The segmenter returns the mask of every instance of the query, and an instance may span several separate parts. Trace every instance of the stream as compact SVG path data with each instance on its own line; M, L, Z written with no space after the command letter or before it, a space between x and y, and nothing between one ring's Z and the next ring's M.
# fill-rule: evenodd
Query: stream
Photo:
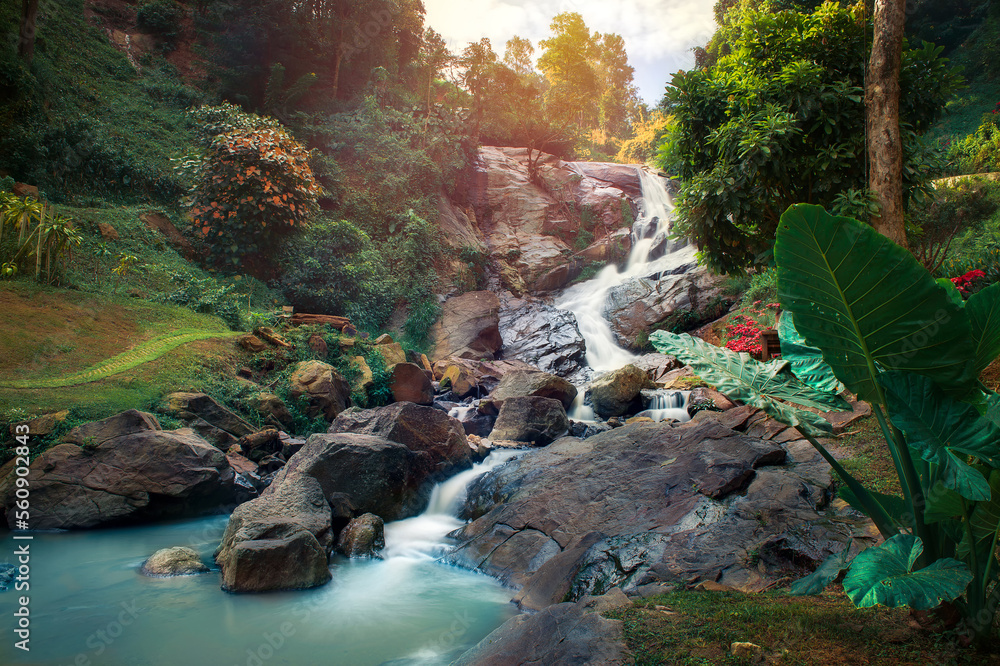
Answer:
M160 548L181 545L192 547L209 564L229 519L227 515L137 527L70 532L35 533L31 546L31 656L13 648L11 639L0 643L0 663L26 663L34 665L175 666L210 664L221 666L305 666L319 663L341 666L447 664L518 611L509 601L512 592L488 577L436 561L450 547L445 535L463 523L455 515L471 480L514 456L514 451L495 452L483 462L435 487L429 508L420 516L387 524L385 560L331 559L332 582L312 590L236 596L220 591L218 570L206 574L154 579L138 573L143 560ZM14 590L0 594L2 613L15 606Z

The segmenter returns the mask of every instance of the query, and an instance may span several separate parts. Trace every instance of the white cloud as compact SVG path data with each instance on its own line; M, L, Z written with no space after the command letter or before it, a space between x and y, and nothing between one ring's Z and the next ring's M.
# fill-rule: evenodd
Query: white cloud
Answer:
M488 37L497 53L502 55L506 40L515 34L530 39L534 44L550 35L549 25L556 14L567 11L579 12L591 30L621 34L624 39L631 63L636 69L636 80L643 98L652 103L657 102L672 73L693 64L692 48L706 44L715 30L713 11L714 0L515 0L425 0L427 24L443 35L454 51L459 52L470 42Z

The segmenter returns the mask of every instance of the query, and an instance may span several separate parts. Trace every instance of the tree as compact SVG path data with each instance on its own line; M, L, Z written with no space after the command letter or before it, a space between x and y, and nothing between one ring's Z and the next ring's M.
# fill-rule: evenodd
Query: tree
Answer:
M18 54L27 64L30 64L33 58L37 19L38 7L38 0L22 0L22 16L19 33Z
M503 63L519 76L528 76L534 72L532 61L535 49L529 40L515 35L506 42Z
M459 77L461 82L472 96L476 123L475 128L477 132L482 119L486 93L496 75L498 56L493 52L489 38L483 38L478 42L473 42L464 51L457 64L463 69Z
M900 77L906 0L874 0L874 35L869 63L866 96L867 149L870 163L869 188L877 198L878 211L873 214L871 220L875 229L903 247L907 246L904 212L903 177L903 153L900 129Z
M550 116L581 127L596 127L598 118L600 86L593 62L597 58L599 45L579 13L567 12L555 16L551 25L553 36L539 43L545 49L538 61L538 66L548 81L549 88L545 95L546 110Z
M865 157L864 63L867 57L863 8L826 3L811 13L737 8L718 36L731 48L714 66L676 74L667 93L667 104L677 121L670 130L661 165L675 164L684 183L678 198L676 231L689 235L698 244L703 261L718 272L738 272L755 263L767 260L780 214L792 203L808 202L867 217ZM937 48L929 45L905 51L902 61L900 113L904 164L903 199L925 191L930 173L929 160L918 137L938 115L959 81Z
M306 149L274 121L240 112L230 105L197 110L193 117L206 120L206 133L217 133L204 157L183 163L178 169L189 171L193 177L191 220L205 241L217 263L235 266L244 257L266 249L279 236L295 228L304 226L314 211L321 189L313 177Z

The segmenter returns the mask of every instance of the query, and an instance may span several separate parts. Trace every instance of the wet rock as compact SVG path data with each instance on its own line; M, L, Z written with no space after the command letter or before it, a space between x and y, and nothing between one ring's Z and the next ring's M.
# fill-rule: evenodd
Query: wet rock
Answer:
M329 428L329 433L356 433L375 436L401 444L418 455L417 462L426 476L435 480L441 480L471 466L467 440L461 424L440 410L406 402L365 410L352 410L341 415ZM386 516L383 512L373 511L379 515Z
M395 402L409 402L424 405L432 405L434 397L434 389L429 378L423 369L412 363L397 363L392 367L390 388Z
M326 564L333 542L330 507L320 483L309 475L290 474L274 480L262 496L238 506L231 516L215 557L223 572L223 589L234 592L256 592L280 589L299 589L323 584L331 578Z
M620 585L626 592L648 583L714 580L746 590L762 590L806 562L818 564L823 555L840 550L858 526L842 516L830 521L823 509L830 480L819 486L795 463L785 466L787 452L779 445L735 432L716 420L730 413L702 413L697 421L679 426L652 422L628 425L583 440L564 438L485 474L471 484L464 516L475 520L454 533L459 543L448 560L486 573L519 590L515 600L525 608L540 609L567 598L573 600ZM756 563L748 556L751 552L772 553Z
M561 402L550 398L529 396L530 397L511 397L504 401L491 434L491 439L506 440L531 443L536 446L544 446L567 433L570 425Z
M148 576L169 576L188 575L206 572L210 569L202 562L197 552L190 548L184 547L173 547L162 549L157 551L144 562L141 568L141 573Z
M575 315L568 311L558 309L536 298L516 298L508 293L501 296L501 304L499 324L504 343L504 358L508 360L520 360L542 371L564 377L570 376L578 372L586 366L586 345L579 331Z
M615 665L631 663L625 646L621 621L604 618L600 613L604 608L601 603L602 597L597 597L575 603L561 603L550 606L535 614L522 614L511 618L454 662L454 666L503 666L515 664L594 664Z
M655 382L660 382L665 375L672 371L684 367L682 363L673 356L657 353L649 353L640 356L631 363L645 372Z
M366 513L352 520L339 534L336 547L337 551L350 558L374 557L385 548L384 529L384 523L380 517L370 513Z
M474 359L494 359L503 344L499 329L499 299L493 292L477 291L450 298L443 303L441 317L433 326L430 332L433 348L431 356L435 361L451 356Z
M254 539L240 542L233 546L223 567L222 589L234 593L250 593L280 590L306 589L323 585L332 578L328 565L328 556L312 534L305 529L293 523L272 523Z
M66 437L66 442L49 449L33 461L29 468L31 487L32 527L38 529L73 529L195 515L236 500L235 475L224 453L189 429L162 431L153 415L131 410L110 418L74 428ZM14 526L14 476L0 480L0 501L10 525Z
M593 381L589 390L589 394L595 413L604 418L633 414L641 410L640 393L642 389L655 388L655 385L644 371L633 365L627 365Z
M490 395L490 399L497 404L501 404L509 398L534 396L554 399L561 402L565 410L570 409L577 395L577 388L565 379L543 372L513 371L505 375L497 387Z
M649 277L631 279L611 289L606 306L605 314L620 345L627 347L633 347L641 334L648 334L656 324L664 321L671 314L680 311L703 312L711 300L721 295L722 277L710 274L706 268L698 266L694 254L694 248L677 252L673 268Z
M336 416L350 405L350 388L345 380L333 366L316 360L302 362L296 365L289 379L289 395L296 400L305 397L308 403L307 414L311 419L321 415L329 421L333 420Z
M359 513L371 512L389 521L416 515L425 507L430 491L431 462L429 454L415 453L403 444L368 435L344 432L333 434L314 434L307 439L305 444L274 477L272 484L262 494L262 498L273 492L272 487L295 475L309 475L319 482L329 503L346 501ZM464 453L468 457L467 444Z

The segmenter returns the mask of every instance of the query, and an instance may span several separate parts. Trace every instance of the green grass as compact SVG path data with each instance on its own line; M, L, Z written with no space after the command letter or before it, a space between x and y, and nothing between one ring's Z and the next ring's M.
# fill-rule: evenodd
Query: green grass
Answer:
M840 460L845 469L859 481L866 488L882 493L902 497L902 492L889 450L877 421L873 414L860 420L846 433L837 440L836 446L845 457Z
M996 663L1000 656L979 654L960 646L947 634L933 634L909 626L907 610L885 608L855 609L839 589L832 588L817 597L790 597L780 592L745 594L735 592L679 591L638 601L632 607L605 613L609 617L622 620L626 644L633 656L635 664L726 664L739 665L755 663L828 665L833 664L923 665L928 664L979 664ZM729 652L732 642L750 642L762 647L763 657L761 661L735 657Z
M145 342L129 350L79 372L55 377L28 379L11 382L0 382L1 388L51 388L80 385L108 378L154 360L186 343L209 338L223 338L236 336L241 333L183 329L166 334Z

